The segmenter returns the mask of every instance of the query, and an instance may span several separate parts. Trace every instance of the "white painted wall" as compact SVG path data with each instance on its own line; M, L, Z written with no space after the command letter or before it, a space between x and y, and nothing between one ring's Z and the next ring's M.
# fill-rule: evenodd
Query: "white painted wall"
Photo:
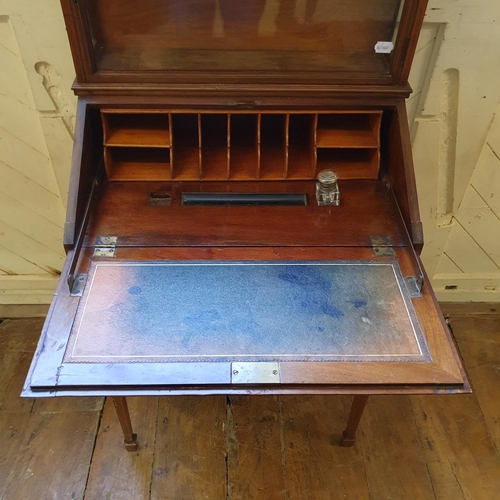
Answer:
M422 257L439 299L448 300L500 301L500 84L500 3L496 0L430 0L423 30L410 79L415 91L408 103L421 215L424 226L425 245Z
M430 0L426 18L410 79L415 91L408 103L421 212L426 241L423 256L424 262L440 300L473 300L500 301L500 117L500 2L496 0ZM61 240L68 181L76 100L70 89L75 76L61 12L58 0L0 0L0 150L0 304L49 303L64 256Z
M0 284L0 304L37 304L50 302L63 260L62 235L72 143L72 126L76 101L70 90L74 72L58 0L28 1L0 0Z

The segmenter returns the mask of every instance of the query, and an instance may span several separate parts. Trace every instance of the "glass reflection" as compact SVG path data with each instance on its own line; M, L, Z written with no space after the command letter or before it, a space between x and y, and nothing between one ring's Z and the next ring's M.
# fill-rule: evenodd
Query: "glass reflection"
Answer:
M87 8L97 64L101 70L199 70L304 71L350 71L380 74L388 71L387 57L375 53L374 46L378 41L393 41L401 0L151 0L145 3L134 0L87 0Z

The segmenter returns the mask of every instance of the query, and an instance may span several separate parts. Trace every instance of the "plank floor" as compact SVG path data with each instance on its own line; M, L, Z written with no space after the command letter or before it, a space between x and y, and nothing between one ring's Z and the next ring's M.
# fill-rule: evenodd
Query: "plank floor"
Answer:
M0 329L0 500L59 499L103 499L234 500L355 499L492 500L500 498L500 307L480 305L472 307L443 305L444 311L450 315L454 332L474 389L474 394L455 396L379 396L370 398L358 431L358 442L354 448L340 448L338 443L349 409L350 397L337 396L129 398L132 421L140 441L139 452L129 453L123 449L120 428L110 401L99 398L20 399L19 395L42 325L42 319L3 320Z

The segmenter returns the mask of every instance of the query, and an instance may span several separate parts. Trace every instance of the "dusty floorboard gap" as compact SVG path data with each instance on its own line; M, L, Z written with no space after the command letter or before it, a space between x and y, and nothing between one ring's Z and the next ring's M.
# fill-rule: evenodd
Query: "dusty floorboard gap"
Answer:
M84 500L86 500L87 495L86 494L87 488L89 481L93 460L98 438L100 432L101 424L104 409L105 397L104 402L99 413L98 421L96 428L97 428L96 433L94 437L90 463L87 472L85 481L84 494Z
M231 500L231 494L229 480L229 451L231 448L235 437L231 435L234 431L233 426L234 422L234 418L230 396L226 396L226 411L225 434L226 449L225 452L225 484L226 500Z
M154 465L155 467L156 447L158 431L159 409L159 400L160 399L156 398L156 411L155 426L155 430L153 440L153 451L151 459L151 470L149 486L149 491L148 498L151 499L153 491L153 485L155 470ZM140 451L140 444L139 449Z
M282 400L281 396L277 396L278 401L279 415L280 438L281 450L281 459L282 471L285 489L284 494L284 500L289 500L287 474L286 463L285 448L286 446L284 432L284 424L282 404Z

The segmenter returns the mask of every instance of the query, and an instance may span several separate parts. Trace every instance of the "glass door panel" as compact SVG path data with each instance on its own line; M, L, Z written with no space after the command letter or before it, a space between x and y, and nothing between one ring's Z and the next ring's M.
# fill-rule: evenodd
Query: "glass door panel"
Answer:
M347 74L360 78L389 76L391 55L403 0L150 0L143 2L136 0L87 0L83 4L91 35L96 71L168 71L278 73L300 73L316 80L319 72L324 76L329 73L336 80Z

